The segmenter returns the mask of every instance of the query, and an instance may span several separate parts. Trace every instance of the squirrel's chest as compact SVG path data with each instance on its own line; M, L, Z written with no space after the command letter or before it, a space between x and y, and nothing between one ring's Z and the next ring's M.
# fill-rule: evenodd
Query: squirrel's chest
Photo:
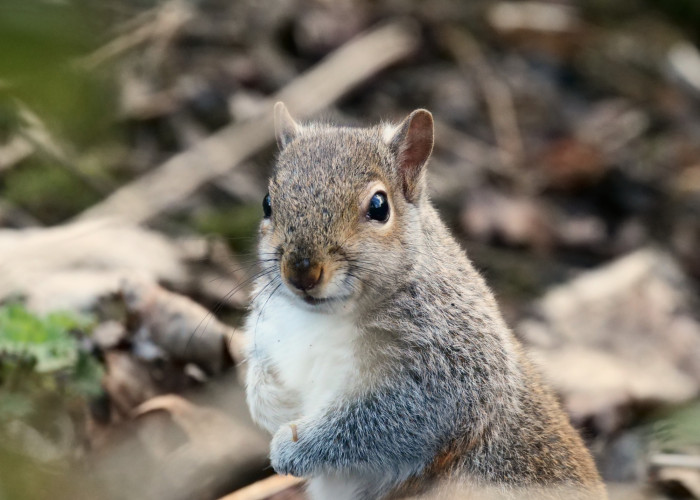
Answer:
M357 378L354 348L354 341L357 336L357 328L349 317L304 310L282 299L272 308L268 304L260 317L251 317L248 330L255 354L263 362L272 364L282 384L300 394L302 402L301 414L309 415L324 408L348 391Z

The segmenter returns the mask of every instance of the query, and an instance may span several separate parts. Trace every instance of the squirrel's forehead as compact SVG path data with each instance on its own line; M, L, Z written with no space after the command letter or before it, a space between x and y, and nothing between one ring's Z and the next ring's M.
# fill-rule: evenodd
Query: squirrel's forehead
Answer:
M363 141L333 140L320 140L316 138L306 141L302 139L292 144L280 154L271 182L271 190L292 197L312 195L319 198L337 199L339 193L351 194L363 190L369 182L382 179L384 175L381 165L385 162L379 151Z
M273 203L279 209L299 207L305 207L306 211L311 206L340 208L352 203L364 189L374 178L370 172L363 172L359 175L348 175L341 171L335 171L328 169L321 169L309 171L307 168L293 171L288 171L276 174L273 178L270 187L270 193L273 198Z

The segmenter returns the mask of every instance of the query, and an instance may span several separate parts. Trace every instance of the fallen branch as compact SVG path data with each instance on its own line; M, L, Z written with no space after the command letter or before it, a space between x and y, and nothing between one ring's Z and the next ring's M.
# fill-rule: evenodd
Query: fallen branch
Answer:
M139 224L176 205L205 183L225 173L269 144L274 139L271 105L278 100L284 101L293 113L300 118L309 117L327 107L351 89L391 64L405 57L415 49L418 43L416 30L402 21L377 28L347 43L306 73L300 76L274 95L261 114L245 122L230 125L190 148L174 156L152 171L118 190L103 201L82 213L78 219L89 219L116 216Z
M275 475L252 484L248 486L219 499L220 500L264 500L274 495L301 484L303 480L295 477Z
M670 454L659 453L654 455L650 458L650 465L653 467L663 467L686 468L700 470L700 456L694 455Z

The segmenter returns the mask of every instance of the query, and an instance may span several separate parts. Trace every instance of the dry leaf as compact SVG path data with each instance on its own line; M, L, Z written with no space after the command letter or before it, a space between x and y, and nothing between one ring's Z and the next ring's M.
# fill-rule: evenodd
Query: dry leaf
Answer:
M562 397L566 407L578 423L592 417L600 431L613 432L622 422L623 409L633 404L677 404L692 398L700 389L700 325L694 315L691 290L682 272L669 255L653 250L640 250L599 269L587 272L567 283L551 290L535 305L534 314L517 325L517 331L530 347L533 356Z

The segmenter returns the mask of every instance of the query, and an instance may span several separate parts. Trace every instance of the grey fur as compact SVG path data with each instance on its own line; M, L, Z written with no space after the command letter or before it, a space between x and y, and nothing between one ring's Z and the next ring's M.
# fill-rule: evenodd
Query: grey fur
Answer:
M271 461L276 472L306 477L333 473L368 478L356 498L397 498L427 491L437 482L448 480L469 486L497 487L507 498L517 498L517 488L577 488L584 492L582 498L605 498L605 493L590 456L549 389L545 387L500 315L492 293L440 219L427 197L424 176L419 174L410 196L406 196L395 141L386 143L382 127L354 128L314 125L295 128L297 132L281 151L269 186L273 209L271 228L261 230L260 257L274 253L283 259L301 252L319 261L335 263L346 276L347 287L353 291L361 335L354 348L360 363L357 374L364 382L318 416L302 416L296 423L299 441L293 441L290 427L282 424L271 443ZM374 237L358 215L358 197L367 184L377 179L389 187L394 227L385 237ZM281 279L277 261L263 268L271 272L258 279L253 311L261 310Z

